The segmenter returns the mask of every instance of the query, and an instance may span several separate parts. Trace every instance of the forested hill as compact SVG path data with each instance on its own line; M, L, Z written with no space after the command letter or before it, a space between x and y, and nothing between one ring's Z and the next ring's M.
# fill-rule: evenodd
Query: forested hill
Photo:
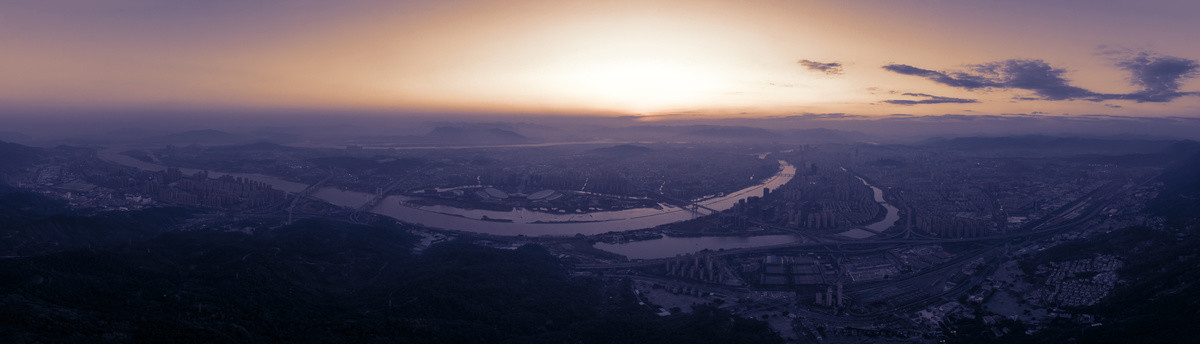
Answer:
M255 234L203 231L166 233L146 241L108 249L68 251L32 257L0 259L0 342L195 342L212 343L281 342L518 343L773 343L781 340L761 322L734 318L722 311L700 307L693 315L659 317L637 302L626 285L570 277L557 259L538 246L527 246L514 250L501 250L460 243L438 244L417 255L409 254L413 239L401 224L360 225L311 220Z
M1169 223L1177 226L1192 225L1200 223L1200 153L1194 153L1184 160L1172 166L1161 175L1160 180L1165 185L1160 195L1149 203L1150 210L1167 219Z

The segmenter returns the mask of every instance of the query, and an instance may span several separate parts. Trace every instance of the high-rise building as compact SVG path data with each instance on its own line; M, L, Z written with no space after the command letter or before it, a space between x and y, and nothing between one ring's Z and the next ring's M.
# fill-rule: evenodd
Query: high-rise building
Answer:
M832 307L834 305L833 300L834 295L833 292L833 286L827 286L825 301L826 301L825 305L828 306Z
M844 303L843 288L843 284L840 280L837 284L836 304L839 308L843 307Z

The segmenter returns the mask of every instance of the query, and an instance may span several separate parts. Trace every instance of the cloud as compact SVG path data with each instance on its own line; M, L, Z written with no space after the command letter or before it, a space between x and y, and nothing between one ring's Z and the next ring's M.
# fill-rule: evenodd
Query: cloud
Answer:
M1021 89L1032 91L1040 97L1031 99L1058 100L1078 99L1103 100L1094 92L1069 85L1069 81L1062 76L1066 70L1054 68L1041 60L1027 60L1014 59L971 66L971 72L941 72L900 64L894 64L883 66L885 70L907 75L919 76L944 85L972 90L984 88Z
M1084 100L1091 101L1120 100L1132 100L1138 102L1168 102L1180 97L1190 95L1200 95L1200 92L1180 92L1181 80L1197 76L1200 66L1195 60L1141 53L1118 60L1115 65L1131 73L1130 81L1135 86L1142 87L1141 91L1119 94L1099 93L1072 85L1065 76L1066 70L1054 67L1039 59L1013 59L969 66L968 71L945 72L926 69L903 64L889 64L881 68L896 73L921 77L945 85L969 90L984 89L1017 89L1031 91L1034 96L1014 98L1018 100Z
M996 116L986 115L973 115L951 114L944 114L942 115L933 115L920 117L921 120L946 120L969 121L973 121L977 119L981 119L986 117L990 118Z
M943 84L950 86L964 88L971 90L979 88L996 87L1001 85L992 82L981 77L959 72L952 76L951 74L915 67L910 65L898 64L891 64L882 67L886 70L901 74L919 76Z
M811 71L819 72L830 75L839 75L843 73L843 65L839 62L831 62L827 63L804 59L798 61L802 66Z
M903 93L904 96L917 97L923 97L927 99L913 100L902 100L902 99L886 100L882 101L885 103L900 105L910 105L933 104L956 103L977 103L978 101L974 99L967 99L937 96L921 93Z
M1117 66L1131 73L1130 81L1135 85L1142 87L1142 91L1131 94L1133 100L1141 102L1166 102L1185 95L1195 95L1199 92L1179 92L1182 80L1197 76L1200 65L1197 61L1182 58L1165 56L1156 56L1145 53L1141 53L1117 62Z
M787 116L781 117L787 119L845 119L864 118L869 117L864 115L855 115L843 113L803 113L801 114L795 114Z
M1065 100L1082 99L1096 101L1103 100L1104 96L1088 90L1070 85L1068 80L1063 77L1065 70L1053 67L1041 60L1027 60L1014 59L973 66L974 70L982 77L991 80L1002 88L1013 88L1029 90L1044 100Z

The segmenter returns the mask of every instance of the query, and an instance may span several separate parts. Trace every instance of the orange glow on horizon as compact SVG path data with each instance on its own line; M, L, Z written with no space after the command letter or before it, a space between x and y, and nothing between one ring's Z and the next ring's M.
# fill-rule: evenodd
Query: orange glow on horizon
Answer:
M940 71L1009 58L1040 58L1065 69L1072 84L1104 92L1132 92L1127 73L1096 53L1096 43L1142 42L1151 32L1110 25L1113 13L1089 13L1068 30L1054 30L1065 8L1053 8L1018 25L979 13L1016 10L1032 4L967 6L959 4L901 5L885 2L828 2L755 0L745 3L676 0L581 2L524 0L440 2L407 1L389 2L266 2L256 7L227 4L169 4L147 0L126 0L115 6L81 1L79 5L0 5L0 76L0 104L81 107L195 107L394 109L496 113L663 114L684 113L726 117L784 115L792 113L850 113L863 115L973 113L990 114L1043 112L1056 113L1167 114L1200 110L1200 96L1163 103L1060 101L1012 102L1027 91L965 90L883 70L881 66L898 62ZM979 100L969 104L895 105L882 100L905 99L907 93ZM1172 55L1200 59L1200 49L1185 35L1155 37L1173 48ZM842 63L845 72L835 75L807 70L796 62L802 59ZM1141 18L1182 30L1196 21ZM1182 90L1200 90L1200 79L1188 79ZM1025 32L1018 36L1002 28Z

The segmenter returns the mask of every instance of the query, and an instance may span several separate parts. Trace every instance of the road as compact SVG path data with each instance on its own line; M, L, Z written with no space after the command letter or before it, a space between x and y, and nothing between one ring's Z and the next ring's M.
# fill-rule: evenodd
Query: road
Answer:
M300 201L319 189L321 185L332 179L332 176L321 180L307 187L299 192L295 193L293 198L288 207L288 222L289 224L293 222L293 218L294 208L298 205Z

